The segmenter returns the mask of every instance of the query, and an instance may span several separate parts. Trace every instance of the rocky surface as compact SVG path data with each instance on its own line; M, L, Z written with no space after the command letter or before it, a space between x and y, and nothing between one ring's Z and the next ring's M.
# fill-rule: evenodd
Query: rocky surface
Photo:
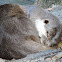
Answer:
M56 49L52 50L49 50L38 53L34 54L31 54L26 57L22 59L14 60L16 59L10 60L12 61L0 59L0 62L61 62L62 60L62 58L54 60L52 60L52 56L53 57L59 53L62 53L62 51L61 50L57 50Z

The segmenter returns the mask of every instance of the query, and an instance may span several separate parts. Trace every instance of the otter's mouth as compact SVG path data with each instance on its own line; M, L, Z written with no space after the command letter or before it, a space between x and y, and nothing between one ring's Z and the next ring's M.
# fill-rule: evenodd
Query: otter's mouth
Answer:
M57 33L57 28L52 28L54 29L51 29L47 31L46 32L47 35L46 36L47 41L45 41L45 44L50 47L54 47L58 45L58 43L56 41L55 37Z
M51 39L54 38L57 32L57 28L54 28L49 31L46 31L47 35L47 37L49 40L53 40Z

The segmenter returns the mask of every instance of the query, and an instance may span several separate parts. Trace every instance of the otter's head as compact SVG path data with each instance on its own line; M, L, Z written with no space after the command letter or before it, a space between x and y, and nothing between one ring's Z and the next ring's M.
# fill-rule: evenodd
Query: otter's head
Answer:
M60 27L60 22L58 18L46 10L42 8L39 6L34 5L33 7L33 5L26 8L26 10L27 15L28 15L35 25L39 34L39 36L41 39L41 43L42 43L48 46L57 45L60 40L61 35L60 37L61 30ZM29 7L29 11L28 9ZM27 12L27 10L28 10L28 11Z
M51 14L48 14L50 15L46 18L41 19L41 18L36 20L35 23L37 29L39 34L39 36L41 39L41 43L43 43L45 45L53 47L53 46L57 46L57 45L60 41L60 35L61 31L60 27L60 23L59 19L55 16Z

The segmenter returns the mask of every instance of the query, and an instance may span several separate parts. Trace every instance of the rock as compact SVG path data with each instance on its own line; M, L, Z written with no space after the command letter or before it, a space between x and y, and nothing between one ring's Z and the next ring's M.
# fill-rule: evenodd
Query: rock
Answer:
M52 60L52 57L60 53L62 53L62 51L60 50L52 49L54 50L49 50L38 53L34 54L31 54L27 56L24 58L16 60L17 59L9 60L5 60L1 59L0 58L1 62L53 62L51 61L55 62L59 62L62 61L62 58L56 60ZM61 55L61 57L62 57L62 56Z

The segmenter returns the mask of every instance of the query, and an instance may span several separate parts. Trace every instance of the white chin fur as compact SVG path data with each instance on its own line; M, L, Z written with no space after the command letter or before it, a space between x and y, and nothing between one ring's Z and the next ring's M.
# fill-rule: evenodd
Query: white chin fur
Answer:
M46 31L44 26L45 24L41 19L37 19L35 22L35 25L38 31L40 38L42 35L46 36Z

